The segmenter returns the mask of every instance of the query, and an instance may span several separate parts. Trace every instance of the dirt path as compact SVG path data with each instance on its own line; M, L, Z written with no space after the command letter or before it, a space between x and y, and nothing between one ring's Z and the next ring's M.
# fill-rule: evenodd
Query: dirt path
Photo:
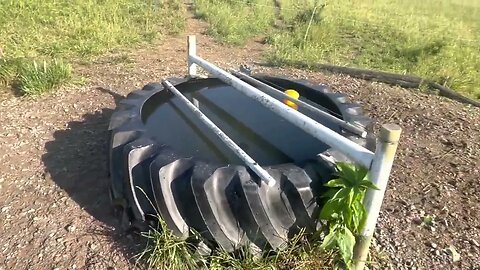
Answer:
M77 67L77 72L90 80L85 86L59 90L56 94L35 99L5 97L0 102L0 237L0 270L9 269L125 269L134 268L129 258L141 247L135 239L122 233L113 217L107 193L106 142L108 121L116 102L129 92L149 82L172 76L182 76L186 73L185 48L186 34L197 34L199 54L225 68L235 68L244 63L254 67L257 71L308 79L330 85L334 90L347 93L356 101L360 102L368 113L379 123L391 122L400 124L404 130L397 160L381 216L376 245L379 254L385 257L383 268L408 269L413 267L428 269L480 269L480 219L480 186L480 111L442 98L340 76L335 76L290 69L267 69L254 64L269 47L253 41L243 48L221 46L204 34L206 27L204 23L189 18L187 32L181 36L168 38L161 44L141 49L128 55L128 59L119 54L105 57L90 65ZM452 245L461 253L461 260L453 264L445 249ZM425 215L435 216L435 226L419 225Z

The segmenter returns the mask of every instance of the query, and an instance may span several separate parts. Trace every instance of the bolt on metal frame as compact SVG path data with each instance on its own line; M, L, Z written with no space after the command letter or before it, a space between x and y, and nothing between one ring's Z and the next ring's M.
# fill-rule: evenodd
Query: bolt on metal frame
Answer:
M367 219L364 227L357 238L354 255L355 267L357 270L364 269L366 260L383 199L393 163L401 132L401 128L397 125L391 124L382 125L378 139L375 153L353 142L323 125L297 111L240 79L197 56L196 51L196 40L195 36L188 36L188 75L191 77L197 77L197 65L203 69L247 96L259 102L264 106L285 119L303 130L307 133L347 156L354 162L368 168L370 179L380 190L368 190L365 196L364 202L367 212ZM268 176L259 174L261 178L269 184ZM344 123L340 125L347 127Z

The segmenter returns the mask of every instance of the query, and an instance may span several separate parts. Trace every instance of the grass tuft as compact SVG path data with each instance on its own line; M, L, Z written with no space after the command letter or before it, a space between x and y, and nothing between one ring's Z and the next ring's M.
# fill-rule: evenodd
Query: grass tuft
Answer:
M18 89L22 94L31 95L36 95L43 94L56 89L56 88L70 80L72 76L72 66L60 61L54 60L49 62L44 61L40 65L35 61L29 64L24 64L19 67L17 85Z
M30 96L43 94L56 89L63 84L69 81L72 77L72 69L71 65L54 59L49 61L45 60L39 63L37 61L23 58L22 58L8 60L0 59L0 83L5 86L9 84L22 95L30 95Z
M188 241L177 236L170 230L168 228L165 222L160 217L157 228L153 228L149 231L141 234L147 241L146 248L141 253L136 256L137 262L144 262L149 269L161 269L182 270L197 269L204 261L202 257L194 252L195 246Z

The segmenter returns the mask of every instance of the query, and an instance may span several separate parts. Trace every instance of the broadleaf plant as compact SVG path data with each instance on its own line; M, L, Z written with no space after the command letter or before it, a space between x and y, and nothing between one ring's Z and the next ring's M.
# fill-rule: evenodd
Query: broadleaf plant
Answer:
M368 189L378 189L368 178L368 170L362 166L341 162L336 163L337 172L336 174L337 178L331 180L324 185L329 188L322 197L327 199L320 212L319 219L327 222L328 231L322 242L321 248L326 250L337 249L345 266L350 269L352 262L353 252L355 244L355 235L358 234L364 225L366 218L366 210L363 204L363 200Z

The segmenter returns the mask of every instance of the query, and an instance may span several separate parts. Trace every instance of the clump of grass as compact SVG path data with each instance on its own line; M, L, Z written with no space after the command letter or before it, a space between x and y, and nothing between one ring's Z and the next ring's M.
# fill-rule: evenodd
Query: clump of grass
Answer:
M18 58L19 59L5 60L0 60L0 82L4 85L11 84L21 95L39 95L54 90L61 85L69 81L72 77L72 68L70 64L55 60L47 61L45 60L39 63L37 61L33 60Z
M169 229L163 220L159 217L158 227L150 230L141 234L147 241L146 248L139 254L136 257L139 262L145 262L149 269L158 269L185 270L196 269L203 265L204 265L204 260L199 254L194 252L195 246L187 240L177 236Z
M39 95L54 90L59 86L69 81L72 76L72 66L61 61L54 60L49 62L45 61L41 64L37 64L36 60L29 64L24 64L19 67L17 85L18 89L22 94L31 95Z

